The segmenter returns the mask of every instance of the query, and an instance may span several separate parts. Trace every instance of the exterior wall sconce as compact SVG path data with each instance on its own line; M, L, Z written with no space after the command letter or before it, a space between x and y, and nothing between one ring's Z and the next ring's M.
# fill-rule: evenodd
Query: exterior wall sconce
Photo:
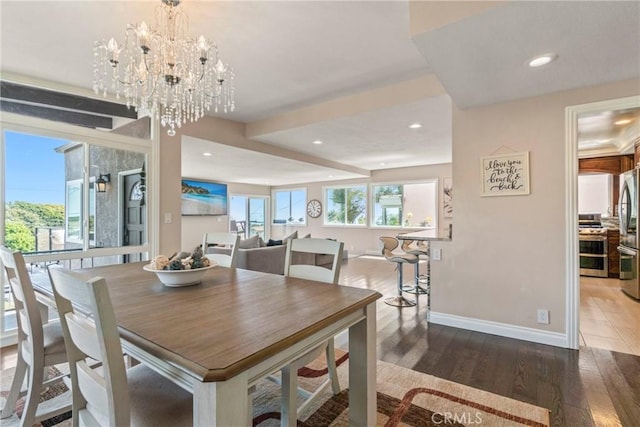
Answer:
M95 182L97 190L97 192L101 193L105 193L107 189L107 185L110 181L110 174L100 174L98 179Z

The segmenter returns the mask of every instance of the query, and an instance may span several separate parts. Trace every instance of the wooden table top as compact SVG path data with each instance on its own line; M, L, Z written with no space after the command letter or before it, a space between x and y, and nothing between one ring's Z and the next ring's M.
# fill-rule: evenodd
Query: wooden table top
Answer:
M335 285L240 269L217 267L209 270L200 284L179 288L166 287L157 278L156 274L142 270L144 262L75 270L88 278L100 276L106 279L121 334L128 341L154 355L174 363L201 381L224 381L337 321L361 309L380 298L381 294L372 290Z

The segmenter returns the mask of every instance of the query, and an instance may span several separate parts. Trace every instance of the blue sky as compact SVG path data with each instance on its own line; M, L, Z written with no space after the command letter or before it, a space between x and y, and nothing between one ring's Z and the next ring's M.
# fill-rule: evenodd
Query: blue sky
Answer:
M35 203L64 204L65 193L64 160L64 154L55 152L55 148L64 145L69 141L64 140L25 134L5 130L5 162L3 166L5 177L5 202L24 201Z

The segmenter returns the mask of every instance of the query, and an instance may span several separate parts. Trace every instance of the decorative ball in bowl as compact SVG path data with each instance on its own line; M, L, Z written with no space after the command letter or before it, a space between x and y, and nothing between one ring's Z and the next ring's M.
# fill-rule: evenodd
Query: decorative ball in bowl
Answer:
M144 270L155 273L160 281L166 286L171 287L178 287L194 285L200 283L206 272L210 269L216 266L215 261L210 261L209 266L200 268L184 270L158 270L152 269L150 264L143 266Z
M204 256L200 247L197 247L192 253L184 252L176 253L170 257L159 255L152 259L151 262L143 267L144 270L155 273L160 281L166 286L173 287L177 287L193 285L200 283L206 272L215 266L216 262Z

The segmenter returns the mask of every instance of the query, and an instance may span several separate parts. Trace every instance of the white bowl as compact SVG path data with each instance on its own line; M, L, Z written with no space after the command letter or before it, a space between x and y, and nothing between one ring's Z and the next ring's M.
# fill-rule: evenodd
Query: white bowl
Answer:
M202 279L208 270L216 266L215 261L210 261L210 265L202 268L185 270L155 270L150 268L150 264L143 266L143 270L155 273L160 281L166 286L171 287L180 287L194 285L200 283Z

